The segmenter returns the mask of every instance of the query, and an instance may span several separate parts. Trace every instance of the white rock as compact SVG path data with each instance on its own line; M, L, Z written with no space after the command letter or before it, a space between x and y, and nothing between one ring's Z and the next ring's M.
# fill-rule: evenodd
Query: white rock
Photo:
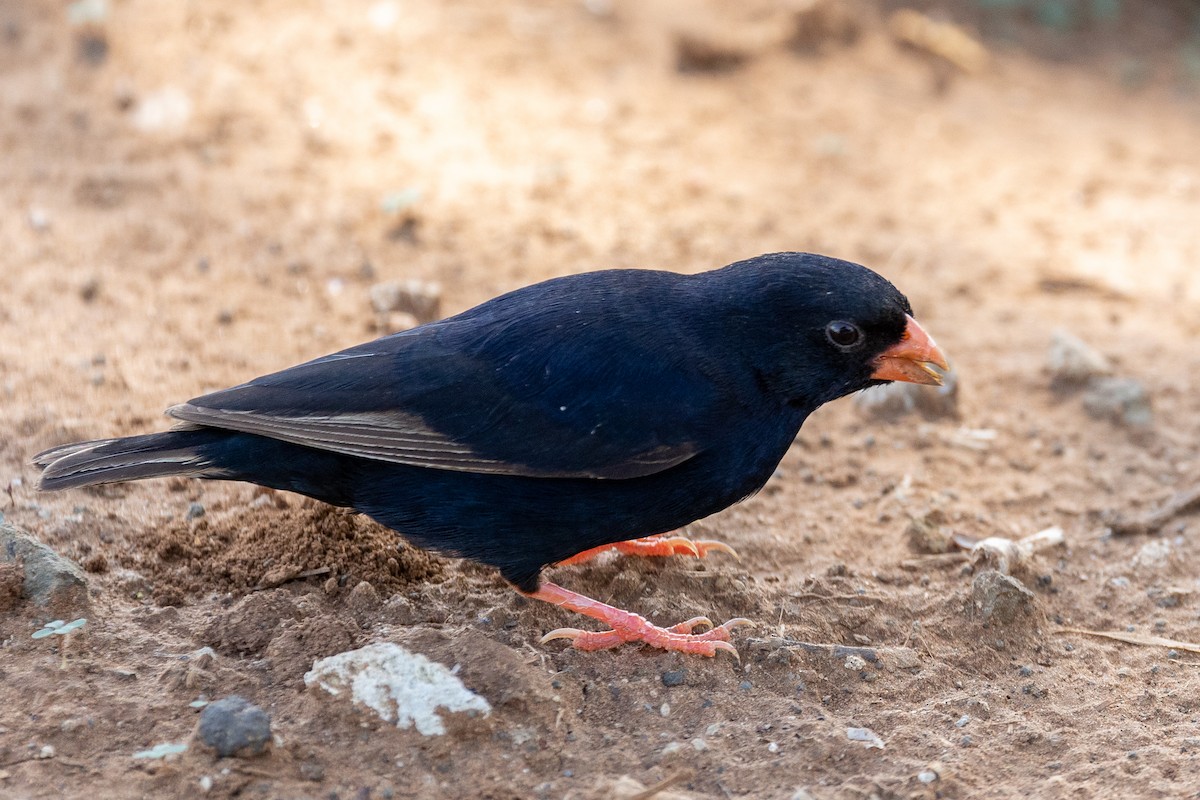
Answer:
M1137 566L1152 567L1159 567L1165 564L1171 556L1172 549L1170 543L1165 540L1151 540L1143 545L1133 559L1133 564Z
M865 742L868 749L872 748L885 749L885 743L875 732L868 728L852 727L847 729L847 738L853 741Z
M484 698L471 691L445 666L393 643L378 643L316 661L303 679L309 688L316 686L336 696L348 691L354 704L372 709L383 719L401 728L415 727L423 735L442 735L447 731L437 710L443 708L451 712L476 711L490 714L491 706Z
M181 129L189 120L192 112L192 103L188 95L177 87L166 87L157 91L151 92L141 97L132 115L132 121L135 127L144 132L169 131Z

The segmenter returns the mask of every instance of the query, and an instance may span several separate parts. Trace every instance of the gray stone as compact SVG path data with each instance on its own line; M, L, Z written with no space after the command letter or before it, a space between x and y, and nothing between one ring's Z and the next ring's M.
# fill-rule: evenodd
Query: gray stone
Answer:
M1110 420L1133 428L1145 428L1153 422L1149 396L1141 383L1133 379L1117 378L1097 378L1090 383L1083 399L1083 405L1088 414L1096 418Z
M944 512L939 509L932 509L926 513L920 516L912 518L906 530L906 534L912 549L919 553L939 554L949 552L953 544L954 533Z
M1047 369L1050 375L1052 389L1065 390L1083 387L1093 379L1109 374L1111 367L1106 357L1075 336L1061 329L1053 333L1047 355Z
M669 687L678 686L684 684L686 680L686 669L665 671L661 675L661 681L663 685Z
M985 622L992 621L1003 624L1011 623L1031 609L1035 598L1034 594L1017 579L994 570L983 570L975 578L972 585L973 600L975 607Z
M439 284L417 280L380 282L372 286L369 291L371 303L377 313L385 315L395 312L410 314L420 323L429 322L440 318L441 288Z
M220 757L242 757L258 755L264 751L271 740L270 718L262 709L239 696L233 695L207 705L201 714L199 725L199 735L204 744L214 749Z
M0 563L20 562L23 571L22 594L37 606L61 611L74 610L86 610L89 606L86 578L81 568L73 562L61 556L23 531L11 525L0 524Z

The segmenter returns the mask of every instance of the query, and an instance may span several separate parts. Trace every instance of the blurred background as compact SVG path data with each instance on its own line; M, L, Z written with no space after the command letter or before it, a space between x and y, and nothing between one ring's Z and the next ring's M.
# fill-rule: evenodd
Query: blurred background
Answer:
M1068 657L1057 641L981 632L968 608L971 580L955 571L905 572L907 519L933 506L960 533L1015 536L1062 525L1070 545L1028 577L1046 619L1187 635L1194 630L1195 557L1184 519L1155 557L1139 538L1105 538L1105 522L1200 480L1200 351L1200 3L1195 0L739 0L256 0L0 0L0 484L8 486L7 516L86 564L118 623L140 633L155 603L209 615L209 592L246 593L266 566L296 550L289 528L239 583L214 571L197 589L163 594L163 586L219 557L153 553L164 525L191 543L194 505L229 536L254 519L280 522L287 500L267 508L247 487L138 485L84 498L35 495L29 455L63 441L148 431L170 404L473 305L499 293L551 276L617 266L699 271L772 250L812 250L867 264L896 282L957 367L959 396L931 411L836 404L815 416L767 492L711 524L743 552L738 591L696 593L650 612L775 617L792 635L818 641L916 643L910 627L937 618L922 678L874 685L868 698L854 672L817 665L803 679L822 702L797 694L794 667L780 666L755 697L770 714L834 723L908 732L881 767L856 744L815 750L784 743L784 771L745 766L766 754L767 733L735 703L727 751L714 744L695 786L709 796L789 797L791 777L836 754L810 778L834 783L864 769L898 793L930 758L955 766L963 793L981 796L1012 763L1030 767L1008 781L1014 797L1041 792L1054 775L1102 796L1112 777L1135 774L1162 797L1188 772L1189 704L1151 700L1165 676L1148 653L1120 676L1111 650L1079 640ZM654 712L651 739L607 738L628 709L615 699L556 745L581 774L602 743L649 784L671 773L656 760L663 743L680 738L680 703L669 720L653 683L629 694ZM472 627L485 610L521 609L492 575L446 565L456 588L408 595L421 620ZM483 628L508 657L526 659L539 632L562 622L528 609L519 628ZM1043 662L1054 710L1045 718L1026 711L1043 696L1003 682L1008 669ZM600 684L620 674L617 662L555 654L554 666ZM542 763L497 796L529 797L544 774L557 776L545 796L565 796L573 783ZM993 732L953 729L969 696L992 696ZM273 697L298 719L311 712L293 693L297 672L279 667ZM869 612L830 603L799 607L795 596L844 597L861 590L879 599ZM154 743L152 717L129 713L127 750ZM1063 731L1101 730L1146 712L1113 737L1046 744ZM720 666L689 666L715 695L728 689ZM639 610L661 593L648 583L622 599ZM1065 708L1088 673L1094 706ZM1194 696L1194 669L1162 692ZM2 704L42 695L34 676ZM574 588L609 591L612 574ZM872 698L890 692L891 723ZM545 675L521 659L521 681ZM986 757L960 740L990 741ZM693 734L712 722L697 709ZM79 743L79 758L107 760Z
M277 365L359 339L353 320L371 312L365 293L381 280L416 279L438 283L445 313L538 278L601 267L653 267L695 272L772 249L812 250L857 260L888 273L930 314L934 297L1010 291L1013 308L1029 289L1196 300L1197 108L1200 104L1200 6L1193 1L987 0L936 3L783 1L446 3L364 2L159 3L135 0L7 1L0 10L0 115L5 314L51 347L42 355L97 349L119 358L123 327L143 335L180 337L164 347L159 368L129 366L126 379L171 390L171 356L217 336L234 340L221 363L269 365L237 343L271 344ZM56 305L60 332L36 315Z

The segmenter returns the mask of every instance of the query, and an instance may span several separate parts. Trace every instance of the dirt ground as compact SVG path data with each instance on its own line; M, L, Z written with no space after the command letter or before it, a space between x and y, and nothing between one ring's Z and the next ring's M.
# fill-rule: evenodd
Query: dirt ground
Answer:
M886 21L896 5L594 0L583 2L152 2L75 3L5 0L0 11L0 511L88 572L91 607L64 655L58 637L31 639L50 613L6 594L0 600L0 796L7 798L626 798L667 781L658 798L1200 797L1200 658L1183 649L1125 644L1065 630L1085 628L1200 641L1197 516L1181 513L1155 533L1113 535L1112 520L1144 512L1200 481L1200 145L1200 53L1187 37L1188 4L1151 3L1115 22L1053 32L1011 10L984 13L974 4L923 5L982 35L989 59L971 71L898 41ZM691 658L632 647L589 655L537 641L546 630L582 621L514 594L490 570L412 551L373 523L255 487L175 480L39 495L29 457L54 443L159 429L165 406L374 337L398 322L373 312L368 289L382 280L436 280L445 314L542 278L612 266L698 271L774 250L813 250L869 264L896 282L958 369L959 418L874 419L846 399L815 414L763 493L688 530L735 545L742 559L605 560L553 573L564 584L670 624L698 613L757 622L735 638L742 660ZM450 667L494 707L489 717L456 720L440 738L399 729L303 685L312 660L373 642L398 642ZM1011 566L1033 597L985 620L974 557L920 553L906 531L933 509L961 537L1019 537L1060 525L1066 541ZM1136 427L1086 414L1081 392L1056 391L1044 364L1057 329L1078 335L1149 393L1154 422ZM238 693L271 714L275 744L260 758L219 760L195 743L196 699ZM155 744L192 741L187 753L159 761L131 757ZM884 747L850 739L848 728L870 728Z

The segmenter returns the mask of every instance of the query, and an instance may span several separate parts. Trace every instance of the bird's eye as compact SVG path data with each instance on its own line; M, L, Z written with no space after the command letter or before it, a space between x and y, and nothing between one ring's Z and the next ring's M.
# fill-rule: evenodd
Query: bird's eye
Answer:
M825 329L826 335L830 342L841 348L851 348L862 340L862 333L858 327L851 323L843 321L835 321L828 324Z

